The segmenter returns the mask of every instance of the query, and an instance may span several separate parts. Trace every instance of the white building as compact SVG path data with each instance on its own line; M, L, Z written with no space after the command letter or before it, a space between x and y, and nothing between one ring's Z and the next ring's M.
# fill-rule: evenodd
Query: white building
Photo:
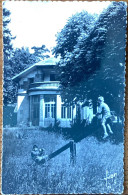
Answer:
M17 102L17 124L24 124L32 126L36 126L47 127L52 124L53 126L55 122L56 121L60 121L60 126L63 127L70 127L76 117L76 106L73 107L71 106L66 107L62 101L60 94L59 83L59 81L56 81L55 78L56 73L54 68L56 63L57 59L53 58L48 58L47 60L41 61L33 65L14 77L13 80L14 80L19 83ZM84 110L80 112L85 114L82 114L81 119L85 119L88 115L84 108ZM91 110L93 116L93 109L92 111Z

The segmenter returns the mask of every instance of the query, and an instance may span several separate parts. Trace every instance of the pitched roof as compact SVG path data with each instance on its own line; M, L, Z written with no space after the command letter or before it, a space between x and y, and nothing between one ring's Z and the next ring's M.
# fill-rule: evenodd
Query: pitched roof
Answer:
M46 67L51 66L52 68L55 64L56 66L56 63L60 60L58 58L50 57L52 58L48 58L44 60L42 60L34 64L28 68L16 75L11 79L14 80L22 77L26 75L30 72L34 70L36 66L37 67L42 67L40 66Z
M60 60L58 58L50 57L52 58L48 58L44 60L42 60L35 64L36 65L56 65L56 63Z

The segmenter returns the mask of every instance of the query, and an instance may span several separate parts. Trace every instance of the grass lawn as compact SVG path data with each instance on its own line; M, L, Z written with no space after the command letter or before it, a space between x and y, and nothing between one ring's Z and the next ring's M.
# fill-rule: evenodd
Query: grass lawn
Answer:
M69 142L70 141L65 139L60 135L40 130L17 130L12 128L12 130L4 129L3 138L3 162L2 185L2 190L4 194L11 194L18 193L16 194L39 193L43 194L50 193L56 193L60 194L69 193L110 193L122 193L123 189L123 143L115 144L109 141L109 140L102 142L97 139L93 136L89 136L76 144L77 157L76 164L73 168L70 164L70 156L69 149L49 161L44 165L39 165L35 164L31 158L31 154L32 148L35 143L40 148L45 148L47 155Z

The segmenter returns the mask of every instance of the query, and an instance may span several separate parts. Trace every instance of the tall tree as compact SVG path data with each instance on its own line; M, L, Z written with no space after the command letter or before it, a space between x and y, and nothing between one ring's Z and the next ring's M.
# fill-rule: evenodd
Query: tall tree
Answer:
M8 27L8 25L10 22L10 11L3 7L3 50L4 56L3 54L4 58L3 60L4 64L4 83L3 87L4 99L4 104L8 104L6 103L10 102L10 98L9 96L11 95L9 95L11 91L11 77L10 77L12 74L12 68L10 64L11 58L13 55L13 50L12 41L15 37L12 36L10 31Z
M12 42L13 38L14 39L16 38L11 35L11 31L9 30L8 25L9 24L11 20L10 19L10 13L11 15L10 11L3 7L3 45L4 43L3 47L4 45L3 49L5 61L8 57L9 59L13 51Z
M16 48L14 51L14 53L11 59L11 65L13 73L13 77L14 76L30 66L39 61L39 60L34 54L30 53L29 48L25 48L24 47L20 48Z
M124 110L124 97L125 75L125 50L126 42L125 38L126 28L126 4L122 2L113 2L108 8L107 10L103 12L99 19L98 24L99 24L98 29L102 28L102 31L104 28L104 45L102 55L99 55L100 61L100 69L94 73L86 83L85 87L87 92L88 97L93 99L95 101L96 97L100 95L104 96L105 100L109 105L111 109L111 110L115 110L121 117ZM94 33L97 26L93 29L95 30L91 33ZM103 24L102 26L100 25ZM93 65L96 63L92 64Z
M57 66L58 76L59 74L59 79L61 83L62 96L64 96L64 99L68 101L68 102L72 102L75 97L76 102L77 100L78 102L77 94L81 93L80 92L80 87L79 83L82 79L84 75L83 69L86 70L86 68L82 66L81 61L82 60L84 64L84 58L83 58L79 59L79 54L85 55L85 51L87 51L86 46L87 46L87 44L83 50L81 45L81 47L80 48L80 43L88 38L90 33L91 32L98 17L97 14L93 16L84 11L83 12L73 15L67 22L67 23L60 33L57 34L57 41L56 39L57 44L53 51L54 54L61 57L59 62Z
M88 22L87 25L87 31L83 30L81 31L83 23L79 23L80 20L77 20L77 16L75 21L70 19L67 24L64 28L58 35L57 41L57 45L54 49L54 53L61 56L60 61L57 66L60 77L59 77L61 84L62 95L67 102L73 102L74 99L76 101L83 100L86 98L91 98L95 101L98 95L103 95L111 104L112 108L120 112L120 109L117 108L117 103L122 100L123 95L124 91L121 89L124 85L124 64L125 42L126 18L126 4L122 2L115 2L110 5L108 9L101 14L97 22L92 24L91 20L89 20L86 13L85 17ZM74 28L71 28L75 25L76 19L79 24L77 29L75 27L75 39L73 38L74 41L72 43L72 35L69 40L69 38L65 32L69 32L74 35ZM118 88L114 89L114 84ZM62 45L61 42L60 37L62 37Z
M81 36L86 37L87 37L89 33L93 27L94 24L97 17L97 15L91 16L88 12L82 11L81 13L77 13L68 19L67 23L66 24L62 30L56 35L57 37L56 41L57 43L56 47L53 49L53 53L57 56L59 55L62 57L60 58L65 58L67 52L71 52L74 51L74 48L78 41Z

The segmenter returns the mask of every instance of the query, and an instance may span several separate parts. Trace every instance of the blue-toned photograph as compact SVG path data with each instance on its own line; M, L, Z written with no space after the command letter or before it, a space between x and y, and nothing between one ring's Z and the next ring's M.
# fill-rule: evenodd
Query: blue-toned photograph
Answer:
M125 62L127 6L126 2L95 1L91 2L85 1L81 2L41 1L7 1L3 3L3 125L2 154L2 194L84 194L122 194L124 189L124 129L125 115L124 111L125 103Z

